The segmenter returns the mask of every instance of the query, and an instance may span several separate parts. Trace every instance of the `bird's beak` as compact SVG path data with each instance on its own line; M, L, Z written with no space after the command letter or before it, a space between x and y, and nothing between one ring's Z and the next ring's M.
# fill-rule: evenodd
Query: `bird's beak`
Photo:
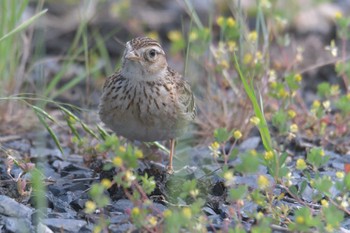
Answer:
M139 61L140 59L139 55L134 52L136 51L131 51L127 53L125 58L129 60L135 61Z

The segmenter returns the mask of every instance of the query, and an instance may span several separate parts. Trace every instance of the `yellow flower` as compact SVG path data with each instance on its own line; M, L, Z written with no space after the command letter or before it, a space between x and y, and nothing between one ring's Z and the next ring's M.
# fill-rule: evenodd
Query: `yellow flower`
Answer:
M85 206L85 212L89 213L93 213L95 211L96 207L96 206L95 202L88 200L90 201L86 201Z
M198 33L194 31L191 31L189 35L189 39L190 41L194 41L198 39Z
M323 199L322 198L321 203L323 207L328 207L329 206L329 202L327 200Z
M102 179L101 183L103 186L104 187L108 189L108 187L109 189L112 184L112 183L109 179L103 178L105 179Z
M302 76L300 74L296 74L294 77L294 80L297 82L301 82L302 80Z
M255 116L250 118L250 122L255 125L259 125L260 123L260 119L257 117Z
M122 153L126 152L126 147L124 146L119 146L119 151Z
M123 161L121 157L119 157L117 156L113 158L113 163L115 166L120 167L123 165Z
M134 207L131 212L132 215L136 216L140 214L140 209L138 207Z
M227 42L228 46L228 50L231 52L235 51L237 47L236 42L231 40Z
M199 192L199 190L197 189L192 190L190 191L190 195L194 198L196 198L198 196Z
M297 124L294 124L290 125L290 131L293 133L297 133L298 131L298 125Z
M332 96L337 95L340 93L340 89L339 85L338 85L334 84L336 85L331 85L330 92L330 93Z
M265 217L265 216L260 210L256 215L256 219L259 220Z
M168 209L166 209L163 213L164 218L170 217L172 215L172 211Z
M190 219L192 216L192 212L190 208L188 207L184 207L182 210L182 212L183 216L187 218L188 219Z
M135 155L138 159L143 158L143 152L141 150L137 149L135 152Z
M278 96L282 98L284 98L288 97L288 92L283 88L281 88L278 92Z
M249 151L251 155L256 156L257 156L257 153L255 149L253 149Z
M325 156L325 153L323 149L321 149L320 154L322 157Z
M258 37L258 33L255 31L251 31L248 35L248 41L252 42L256 42L256 41Z
M335 229L334 228L332 225L333 224L327 223L325 228L327 232L334 232Z
M182 33L180 31L176 30L173 30L168 33L168 38L171 39L169 40L173 42L180 41L182 38Z
M296 112L293 110L288 110L288 116L292 119L296 116Z
M306 163L304 159L298 159L296 163L296 168L299 170L303 170L307 168L307 167Z
M337 174L336 175L338 179L343 179L345 175L344 172L339 171L335 173Z
M214 150L218 150L220 148L220 144L219 143L215 141L215 143L214 141L211 145L211 148Z
M266 151L265 154L264 158L266 158L264 159L268 161L273 159L274 155L273 151Z
M229 64L226 60L222 60L220 63L221 67L224 69L228 69L229 68Z
M151 216L148 221L152 227L155 227L157 224L157 218L155 216Z
M312 106L312 108L316 109L320 107L321 103L317 100L314 100Z
M125 180L131 182L135 180L136 178L132 171L128 170L125 172Z
M159 36L157 32L156 31L152 31L147 33L147 37L148 37L155 40L159 40Z
M277 82L276 81L272 81L271 83L270 81L270 86L273 90L274 89L277 87Z
M241 131L237 130L235 132L234 130L233 136L236 140L240 139L242 136L242 135Z
M216 22L221 28L224 24L224 22L225 20L223 16L219 16L216 21Z
M257 183L258 181L258 185L260 189L264 189L268 188L270 183L267 177L263 175L259 175L258 179Z
M343 17L343 16L342 12L338 11L337 11L334 16L336 18L334 19L339 19Z
M253 59L253 58L252 54L248 53L244 55L243 59L243 63L246 64L246 65L251 63Z
M304 224L305 220L304 217L300 216L297 216L296 221L297 224Z
M224 173L223 177L224 177L226 181L230 181L234 179L233 173L230 171L228 171Z
M234 27L236 25L236 21L232 18L234 17L229 17L227 20L227 26L230 28Z

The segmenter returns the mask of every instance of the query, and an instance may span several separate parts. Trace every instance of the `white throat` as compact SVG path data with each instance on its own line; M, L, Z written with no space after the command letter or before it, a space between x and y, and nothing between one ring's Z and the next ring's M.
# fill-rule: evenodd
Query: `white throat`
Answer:
M159 79L162 79L166 74L167 70L166 68L162 69L155 73L150 73L142 67L142 65L138 63L131 61L125 61L125 62L122 67L121 71L121 75L126 78L130 80L139 81L155 81Z

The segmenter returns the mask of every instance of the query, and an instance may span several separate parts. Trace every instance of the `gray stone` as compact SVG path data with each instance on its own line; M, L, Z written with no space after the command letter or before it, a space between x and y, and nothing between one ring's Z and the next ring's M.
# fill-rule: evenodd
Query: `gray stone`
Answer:
M32 213L32 209L24 205L17 202L13 199L3 195L0 195L0 214L11 217L21 217L28 218L30 217Z
M57 232L62 232L60 231L67 232L79 232L81 228L88 224L87 223L86 221L71 219L62 219L50 218L46 218L48 219L43 219L42 223L45 225L47 225L52 231Z
M5 227L7 231L5 232L22 233L26 233L33 232L33 228L29 219L29 218L8 217L7 217L4 218Z

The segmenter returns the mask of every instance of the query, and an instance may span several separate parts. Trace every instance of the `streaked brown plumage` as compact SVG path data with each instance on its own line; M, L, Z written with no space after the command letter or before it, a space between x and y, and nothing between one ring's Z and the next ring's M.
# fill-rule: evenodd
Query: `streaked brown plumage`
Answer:
M174 150L174 139L184 133L190 121L194 119L195 115L195 106L193 94L189 85L182 79L181 75L170 68L167 63L164 51L157 41L146 37L140 37L127 42L125 51L123 57L122 67L120 71L109 77L105 83L99 109L99 113L101 120L117 134L132 140L147 141L152 141L171 140L169 170L172 170L172 158Z

